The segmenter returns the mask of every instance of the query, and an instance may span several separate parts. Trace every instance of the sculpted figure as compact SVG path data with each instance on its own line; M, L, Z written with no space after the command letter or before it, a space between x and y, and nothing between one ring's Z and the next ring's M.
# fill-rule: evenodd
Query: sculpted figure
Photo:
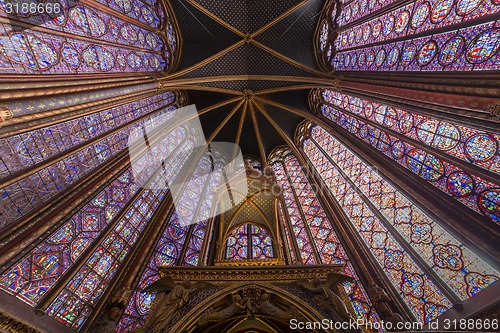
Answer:
M216 322L225 320L230 318L236 315L241 314L245 311L246 307L243 300L240 295L236 294L232 294L232 304L225 308L217 312L214 312L213 308L209 308L201 317L197 325L200 327L205 325L211 322Z
M168 325L179 308L185 305L188 301L189 294L197 288L194 288L189 280L184 280L183 282L175 286L168 294L164 294L162 298L158 300L157 307L148 319L149 323L145 324L147 328L146 332L151 333L161 333L166 332Z
M103 318L95 323L91 331L89 332L94 333L115 333L117 328L117 324L116 323L119 318L121 312L119 308L115 307L114 307L106 314L105 314Z
M264 314L277 319L282 320L288 320L292 318L292 313L284 311L280 309L276 306L270 302L270 294L266 292L264 292L261 296L260 300L260 304L256 304L255 306L257 310Z
M344 302L341 297L334 292L327 283L323 283L320 279L316 278L311 281L300 283L301 287L306 290L314 294L314 298L318 301L318 305L327 313L332 314L337 320L342 321L348 321L351 317L351 316Z
M391 310L388 303L386 302L379 302L377 308L378 311L381 318L386 322L391 322L394 329L397 327L397 323L405 321L403 317L398 313Z

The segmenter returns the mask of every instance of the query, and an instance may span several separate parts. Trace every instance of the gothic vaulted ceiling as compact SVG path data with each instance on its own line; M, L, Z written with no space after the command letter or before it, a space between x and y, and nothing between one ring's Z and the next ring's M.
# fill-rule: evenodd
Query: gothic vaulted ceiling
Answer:
M179 25L182 42L180 62L176 70L162 80L163 85L188 91L189 103L197 106L207 140L236 142L241 146L243 153L252 154L264 159L274 147L287 143L285 137L292 139L297 126L308 112L307 98L310 88L329 87L332 79L318 69L315 61L313 43L318 20L324 5L323 0L238 0L230 1L190 0L180 0L171 2Z

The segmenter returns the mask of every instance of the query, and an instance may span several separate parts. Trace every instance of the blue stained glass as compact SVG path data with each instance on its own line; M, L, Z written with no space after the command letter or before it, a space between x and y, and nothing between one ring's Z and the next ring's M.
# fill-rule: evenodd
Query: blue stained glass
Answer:
M0 224L0 229L15 221L80 179L97 167L99 163L105 162L127 147L128 136L134 126L140 126L152 118L149 116L117 131L113 132L114 127L103 124L101 119L109 112L114 113L114 125L126 125L128 121L132 120L134 112L137 118L155 112L159 115L173 116L173 115L165 106L172 102L175 97L171 92L167 92L116 107L91 115L64 122L41 129L28 132L18 136L2 139L8 148L8 154L18 158L5 158L6 154L2 151L1 156L10 173L21 171L33 165L44 161L58 153L66 151L78 145L89 141L105 133L110 133L108 137L94 143L89 147L76 151L71 155L61 161L48 166L35 174L27 177L15 184L24 184L24 187L40 195L30 199L30 204L23 204L24 211L7 212ZM12 206L20 205L27 198L20 193L18 197L10 196ZM67 144L56 146L52 143L60 139ZM11 194L12 187L2 189Z
M424 178L443 191L450 194L457 200L479 213L485 213L478 201L480 192L499 186L473 174L468 175L471 181L467 181L462 177L453 177L457 175L464 175L465 171L457 166L436 157L427 150L418 149L409 141L401 140L392 135L393 131L401 133L409 138L423 142L430 147L434 147L466 162L471 163L500 175L499 163L500 159L498 148L500 137L492 132L486 133L472 128L437 120L429 117L392 107L336 92L324 90L322 96L327 104L320 105L323 115L370 144L402 165ZM359 131L353 132L348 125L354 114L358 116ZM383 129L374 126L374 122L384 125Z
M481 33L471 42L467 48L466 54L467 60L474 64L482 63L490 59L493 55L497 53L500 48L500 29L496 28Z
M376 172L327 132L317 126L312 128L311 139L305 139L303 146L307 155L329 187L338 202L369 247L371 251L400 292L402 296L420 320L424 321L437 316L452 305L423 273L416 261L411 265L408 256L391 234L393 229L385 229L385 224L391 224L394 229L403 236L399 241L408 241L410 246L415 249L414 254L422 257L461 298L466 299L473 295L473 290L478 286L468 278L478 270L482 271L480 279L491 283L498 278L498 273L481 259L448 233L389 183L383 180L383 176ZM457 195L466 195L474 185L469 182L473 177L464 173L452 173L448 179L448 184ZM499 206L495 201L494 189L484 195L484 207L493 211ZM364 204L364 200L369 200L385 219L379 221L377 215L368 212L373 209ZM427 302L439 306L432 310ZM359 195L354 186L358 188L364 196ZM322 146L325 152L318 150ZM398 271L399 278L395 276Z
M485 214L489 216L498 223L500 223L500 189L497 188L482 192L479 198L479 204L481 209Z
M276 177L277 182L283 189L283 194L292 227L292 232L289 236L294 237L300 249L300 256L304 264L315 264L312 252L312 245L317 248L323 264L345 263L343 273L356 279L354 284L345 284L345 290L355 310L358 317L375 323L380 320L353 268L344 250L330 224L321 205L318 201L297 160L287 149L279 148L272 153L270 158ZM323 236L313 238L314 246L309 240L306 228L310 228L311 234ZM283 214L284 229L288 230L287 223ZM290 237L286 237L289 241L288 248L293 249ZM301 210L305 216L306 220L302 219ZM289 182L287 175L291 178L293 182Z

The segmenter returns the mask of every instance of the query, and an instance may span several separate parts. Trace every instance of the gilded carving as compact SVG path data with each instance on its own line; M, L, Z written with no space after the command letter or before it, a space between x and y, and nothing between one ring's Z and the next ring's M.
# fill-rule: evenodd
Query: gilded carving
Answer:
M340 321L349 321L352 317L347 308L343 299L339 296L338 291L334 291L333 288L337 289L335 281L322 281L317 278L310 280L306 280L299 282L299 285L308 292L312 293L320 308L322 309L324 313L330 314L332 318L335 318Z
M342 270L342 265L280 266L222 266L202 267L159 267L162 278L146 288L144 292L159 292L152 306L153 310L147 320L144 332L151 333L190 330L222 322L232 317L251 318L261 316L282 322L287 322L294 317L303 320L319 320L325 318L336 320L344 320L352 317L342 298L345 294L338 287L340 283L353 280L346 276L339 274Z
M240 315L251 315L262 314L271 317L280 321L287 321L293 318L298 318L299 315L296 306L290 305L286 310L279 307L271 301L271 293L254 285L250 285L236 293L231 294L231 304L216 312L212 306L204 312L196 324L197 327L202 327L210 323L219 322ZM273 294L275 299L279 297Z
M0 313L0 329L2 329L2 331L6 331L10 333L41 333L41 332L34 328L29 326L26 324L18 321L6 315Z
M212 322L217 322L225 320L237 315L244 313L247 308L242 297L238 294L232 294L232 303L228 306L221 310L216 312L212 306L202 314L197 324L198 327L202 327Z
M0 123L12 118L13 116L13 114L11 110L7 107L3 105L0 105Z
M496 116L498 118L500 118L500 101L494 104L490 105L489 104L488 111L489 111L491 115Z
M92 329L91 328L90 333L115 333L117 329L117 322L121 314L121 310L117 307L112 307L103 317L103 318L95 322Z
M248 267L253 266L267 266L284 265L284 260L280 258L269 258L271 259L259 260L255 259L241 260L220 260L215 262L215 266L226 266L224 267L233 266L244 266Z
M190 294L199 288L205 285L205 284L193 282L187 279L176 285L171 279L165 279L167 288L163 289L162 293L156 297L155 304L156 305L155 310L151 312L146 322L146 326L145 333L158 333L167 331L169 326L177 311L187 304Z
M381 287L376 284L374 288L375 300L374 298L376 308L378 313L383 320L387 322L391 322L393 325L393 327L397 327L397 323L404 322L403 317L399 313L392 310L390 305L393 301L390 298L386 291Z

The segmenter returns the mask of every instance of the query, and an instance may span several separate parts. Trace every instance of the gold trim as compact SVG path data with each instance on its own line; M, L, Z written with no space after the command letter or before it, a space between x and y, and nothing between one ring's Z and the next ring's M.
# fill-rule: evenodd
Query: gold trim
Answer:
M12 333L42 333L42 332L31 326L23 322L17 320L11 317L6 315L7 314L0 313L0 327L1 331L7 330L7 332Z
M81 41L85 41L91 43L95 43L95 38L82 36L75 34L71 34L61 31L49 29L42 26L36 25L2 17L0 17L0 23L8 25L12 25L23 28L28 29L32 31L37 31L45 33L48 35L52 35L71 38ZM99 44L104 45L108 45L113 46L117 48L139 51L151 54L159 54L159 52L151 50L144 49L139 47L129 45L110 42L103 39L99 39ZM150 26L148 30L151 30Z
M252 40L252 44L260 48L274 56L294 66L294 67L299 68L323 78L330 78L330 76L329 75L325 73L305 65L290 58L274 50L255 40ZM318 79L316 78L314 82L318 82Z
M266 104L280 108L284 110L302 117L307 119L316 124L326 129L330 128L330 127L325 121L313 114L309 112L298 109L291 107L285 105L268 99L259 97L255 97L254 99L259 102L263 104Z
M340 274L343 268L343 264L334 264L330 265L306 265L302 266L282 265L276 265L263 267L259 266L232 266L228 267L218 266L209 267L193 266L160 266L158 269L162 278L168 276L176 283L180 283L185 280L211 282L215 283L220 282L243 281L247 282L254 281L262 282L267 281L275 282L278 281L285 282L316 278L325 279L331 274ZM162 281L160 280L151 285L152 289L156 285L161 285Z
M246 118L247 110L248 106L248 102L246 99L245 101L242 112L240 118L236 135L235 142L235 147L231 160L234 160L238 152L239 148L239 143L241 138L243 126Z
M243 38L245 37L245 34L228 23L223 20L213 13L206 9L206 8L199 4L195 1L191 0L187 0L187 2L204 14L208 17L221 25L232 32L239 36Z
M13 117L13 113L12 112L8 107L4 105L0 105L0 123L4 122L7 120L12 118Z
M251 102L249 106L250 108L250 113L254 129L254 130L257 140L260 156L263 167L264 168L266 167L267 163L267 161L264 147L257 120L256 118L255 111L253 107L254 102Z
M284 259L280 258L271 258L273 259L259 260L255 259L239 260L219 260L215 261L215 266L222 266L226 267L241 266L245 267L256 266L272 266L285 265Z
M244 103L245 102L242 98L239 102L223 120L213 132L207 140L207 144L210 144L213 140L227 123L236 113Z
M46 97L54 95L64 94L95 90L99 90L118 87L146 84L155 82L155 78L146 76L135 80L130 80L130 77L115 77L110 80L99 79L93 80L84 80L82 79L74 81L36 81L29 76L25 75L21 76L17 75L16 82L9 82L5 81L0 85L1 93L0 100L40 97ZM25 79L34 80L30 82L19 82ZM47 80L49 75L42 77ZM0 77L0 80L5 80L5 77ZM73 78L81 76L79 75L74 75Z
M253 39L259 35L266 31L271 27L287 17L308 2L308 0L303 0L297 4L286 11L263 26L256 31L250 34L251 38Z
M206 83L233 81L248 81L252 80L265 81L278 81L295 82L326 85L330 87L332 86L332 78L307 77L297 76L275 75L248 75L237 75L215 76L188 78L171 80L159 79L162 87L167 88L176 85L184 85Z

